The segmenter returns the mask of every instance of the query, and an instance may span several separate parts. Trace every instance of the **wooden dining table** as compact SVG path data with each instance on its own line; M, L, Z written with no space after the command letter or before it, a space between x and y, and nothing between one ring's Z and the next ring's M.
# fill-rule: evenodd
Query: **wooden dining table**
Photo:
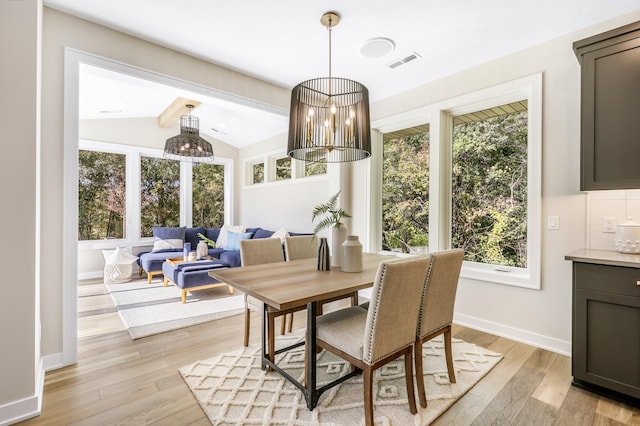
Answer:
M319 302L348 296L373 285L380 261L396 258L395 256L363 253L363 270L359 272L343 272L338 266L326 271L318 271L316 258L215 270L209 272L210 276L262 301L264 305L262 320L261 356L262 368L270 368L278 372L303 392L309 410L313 410L323 392L355 375L359 371L355 371L319 388L316 388L316 318ZM277 354L305 344L305 379L303 384L270 360L267 350L267 333L266 326L267 306L280 310L307 306L307 325L305 341L277 350Z

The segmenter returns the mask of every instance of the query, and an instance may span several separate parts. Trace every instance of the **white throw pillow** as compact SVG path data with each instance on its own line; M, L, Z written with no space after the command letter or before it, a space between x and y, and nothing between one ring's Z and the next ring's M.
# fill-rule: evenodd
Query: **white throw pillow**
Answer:
M271 237L272 238L280 238L282 242L283 244L285 240L285 238L290 236L288 232L283 228L280 228L276 231L275 231Z
M240 225L235 226L231 225L223 225L216 241L216 247L224 247L226 242L227 236L227 232L245 233L247 227Z

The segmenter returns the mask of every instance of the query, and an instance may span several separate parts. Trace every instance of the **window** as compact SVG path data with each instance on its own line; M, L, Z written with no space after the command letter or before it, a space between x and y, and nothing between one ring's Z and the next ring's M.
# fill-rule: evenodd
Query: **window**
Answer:
M323 174L326 174L327 170L327 164L325 163L313 162L305 162L305 172L304 176L311 176Z
M429 222L429 128L427 124L385 134L383 141L383 164L382 209L382 249L406 253L423 253L427 251L429 242L428 234Z
M260 183L264 183L265 179L265 164L266 163L262 162L260 163L256 163L252 165L252 184Z
M192 169L192 222L194 226L217 227L224 223L224 165L200 163L202 164L193 164Z
M277 159L275 162L276 166L276 174L275 181L286 180L291 179L292 175L292 166L291 157L285 157Z
M528 124L527 101L517 102L453 117L452 146L452 218L451 231L452 247L465 249L465 260L479 263L527 268L527 158L528 146L527 142Z
M141 237L152 237L152 226L175 227L180 225L180 162L168 159L142 156L141 161L141 179L140 183L141 193L140 199L141 225Z
M79 246L84 249L108 248L117 245L143 246L148 245L153 226L195 226L218 227L228 221L232 214L232 189L233 163L230 159L216 158L216 164L180 162L163 158L160 150L108 143L80 140L79 145L79 219L78 236Z
M542 75L538 74L440 102L378 121L373 125L382 135L380 143L384 155L378 169L372 166L372 173L381 173L380 178L372 177L371 220L379 229L379 237L373 241L380 249L403 252L421 252L424 245L431 251L460 247L465 249L465 260L461 274L464 278L540 289L541 207L541 135ZM423 135L416 131L422 126L426 130Z
M126 211L126 155L114 153L79 150L78 188L78 240L122 239L125 235Z

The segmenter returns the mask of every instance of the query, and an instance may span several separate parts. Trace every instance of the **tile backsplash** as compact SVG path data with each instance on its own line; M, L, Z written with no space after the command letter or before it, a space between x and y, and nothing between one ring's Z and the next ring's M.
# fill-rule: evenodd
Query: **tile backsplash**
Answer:
M635 189L631 190L593 191L587 193L586 205L587 207L587 240L588 248L595 249L600 249L615 250L614 240L615 234L615 226L613 233L603 232L603 218L608 217L615 217L615 223L619 224L631 218L634 221L640 223L640 189Z

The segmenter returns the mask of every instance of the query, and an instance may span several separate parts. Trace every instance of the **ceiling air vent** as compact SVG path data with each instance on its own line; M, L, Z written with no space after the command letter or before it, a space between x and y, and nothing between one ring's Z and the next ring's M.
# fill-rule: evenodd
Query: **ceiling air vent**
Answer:
M413 53L407 56L406 57L392 62L387 65L389 68L394 69L402 65L421 57L418 53L414 52Z

